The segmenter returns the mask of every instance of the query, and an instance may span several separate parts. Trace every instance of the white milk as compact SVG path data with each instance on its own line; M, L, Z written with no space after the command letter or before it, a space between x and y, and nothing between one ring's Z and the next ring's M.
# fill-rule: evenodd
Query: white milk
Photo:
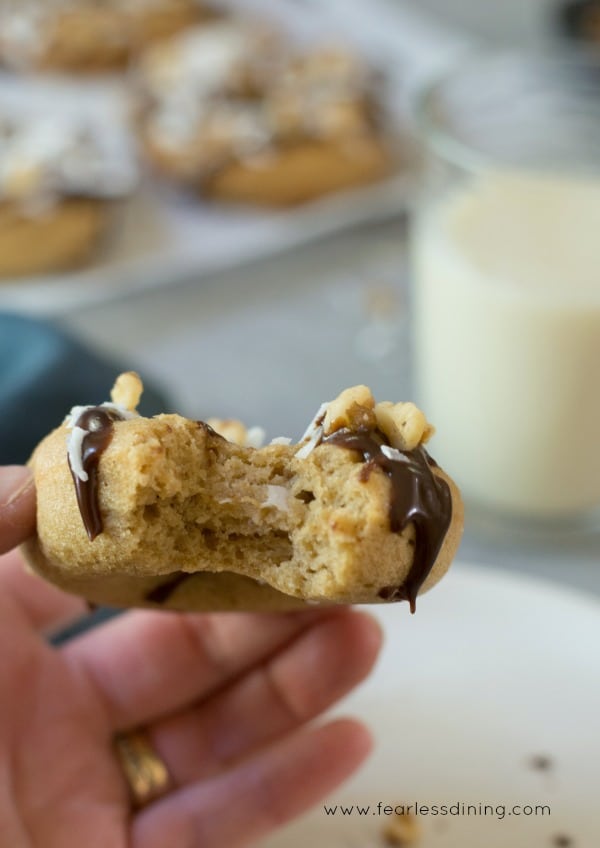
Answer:
M563 176L529 176L497 173L481 176L426 208L414 226L414 337L417 390L422 407L436 427L434 456L454 475L469 499L510 512L543 518L575 515L600 504L600 180Z

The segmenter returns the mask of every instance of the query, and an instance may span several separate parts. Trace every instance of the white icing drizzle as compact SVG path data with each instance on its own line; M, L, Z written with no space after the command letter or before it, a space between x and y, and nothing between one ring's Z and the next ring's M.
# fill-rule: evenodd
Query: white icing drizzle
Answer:
M88 476L83 467L83 440L90 431L77 426L77 422L86 411L96 408L96 405L74 406L64 420L64 424L70 432L67 438L67 450L71 471L83 482L88 481ZM108 402L104 402L98 406L117 412L121 419L126 420L137 418L139 414L128 409L121 405Z
M280 445L287 446L292 443L292 439L288 437L276 437L271 440L270 445Z
M397 449L383 443L380 448L383 455L387 458L391 460L402 462L408 462L408 459L402 452Z
M323 425L323 421L330 402L324 402L319 408L303 435L299 443L301 446L294 456L300 459L305 459L322 440L324 432Z
M88 431L82 428L74 426L67 440L67 449L70 467L73 473L83 482L87 482L89 476L83 467L83 441Z
M98 407L107 409L115 412L124 420L140 417L138 413L129 409L122 405L113 403L109 401L98 405L74 406L65 418L64 423L69 429L75 427L76 423L83 413L87 411Z
M323 429L321 426L316 432L314 437L308 442L303 445L296 453L296 457L299 459L304 459L308 457L313 450L317 447L321 440L323 435Z
M156 96L168 98L200 98L218 93L228 81L237 64L248 58L247 34L243 28L224 23L215 24L185 31L175 40L151 50L141 62L140 70L145 82Z
M44 209L62 197L75 196L89 196L103 198L112 198L125 195L132 191L137 180L136 168L125 151L109 144L107 138L101 138L85 120L58 114L46 117L19 114L0 120L0 199L20 203L23 207Z

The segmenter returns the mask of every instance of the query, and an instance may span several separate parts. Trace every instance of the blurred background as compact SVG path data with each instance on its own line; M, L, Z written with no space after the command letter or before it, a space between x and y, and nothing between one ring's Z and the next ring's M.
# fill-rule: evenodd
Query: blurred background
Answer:
M176 411L192 417L232 417L265 427L268 437L299 436L319 405L348 385L367 383L379 399L425 399L428 390L413 358L428 330L415 321L420 280L412 260L415 211L431 208L429 173L441 156L414 115L422 87L473 52L518 47L526 57L588 51L600 35L600 3L556 0L507 0L499 4L470 0L289 0L221 4L179 0L146 0L142 3L5 2L0 11L0 334L1 462L23 462L38 439L61 420L72 404L103 401L119 368L139 370L147 386L145 412ZM476 517L468 520L460 558L487 566L547 576L557 582L600 593L599 538L589 523L570 521L556 533L556 510L531 521L526 503L513 526L492 509ZM444 103L469 128L469 116L485 114L494 85L475 69L470 76L484 82L470 107L461 90ZM592 347L575 351L591 388L598 366ZM596 122L564 142L597 148ZM502 438L492 431L472 451L499 453ZM453 333L471 340L468 298ZM433 440L431 454L452 465L452 445ZM502 223L486 243L490 255L502 250ZM593 494L570 512L593 516ZM592 222L598 221L597 197L584 200ZM586 96L596 97L597 76L586 76ZM518 92L531 81L528 73L509 82ZM454 186L448 168L471 167L450 162L441 181ZM498 106L498 127L510 123ZM511 373L489 378L509 384ZM476 419L473 408L456 414ZM506 151L490 150L497 162Z

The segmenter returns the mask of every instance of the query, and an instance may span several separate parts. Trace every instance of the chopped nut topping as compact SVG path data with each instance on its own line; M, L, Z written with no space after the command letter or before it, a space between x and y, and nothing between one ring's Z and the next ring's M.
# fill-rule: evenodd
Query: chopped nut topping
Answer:
M401 461L402 457L399 451L411 451L427 441L435 430L427 421L424 414L411 402L393 404L386 401L376 404L370 389L362 384L344 390L334 401L322 404L300 441L300 447L295 456L300 459L306 458L325 436L330 436L339 430L346 429L354 432L379 429L389 441L388 452L384 452L387 457Z
M376 422L374 414L375 402L369 388L363 385L358 385L342 391L340 395L328 405L323 423L324 433L328 435L340 429L347 428L355 431L363 427L374 428Z
M136 372L130 371L119 375L111 391L111 399L114 404L121 406L130 411L134 411L138 406L143 390L143 385L140 377Z
M217 433L229 442L233 442L234 445L246 445L246 428L241 422L233 418L207 418L206 423Z
M406 451L413 450L421 444L427 442L434 432L434 428L428 423L423 413L411 402L402 402L394 404L387 401L378 403L375 407L375 413L378 428L388 437L391 446L397 449Z
M234 419L226 419L210 418L205 421L213 430L228 441L243 447L260 447L264 443L265 437L265 431L260 427L256 427L247 428L241 421Z
M242 446L246 445L247 430L244 424L240 420L230 419L209 418L205 421L213 430L227 440L235 444Z

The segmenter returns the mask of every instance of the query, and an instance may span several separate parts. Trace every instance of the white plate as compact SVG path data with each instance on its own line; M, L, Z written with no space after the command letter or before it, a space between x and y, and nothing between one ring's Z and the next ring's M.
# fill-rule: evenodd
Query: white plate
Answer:
M0 282L0 309L12 309L31 314L52 315L142 290L201 276L280 251L359 223L387 218L404 210L411 195L411 180L403 172L371 187L334 196L289 211L267 212L202 202L149 181L119 217L103 254L90 267L77 272ZM351 42L375 64L386 68L389 84L388 111L399 127L405 122L407 66L414 67L433 54L439 61L455 43L451 35L445 40L439 27L409 8L400 10L382 0L332 0L327 4L304 0L225 0L230 6L243 8L247 13L278 19L291 35L301 41ZM23 85L29 88L27 97L52 108L69 107L73 102L101 112L101 119L109 127L122 126L126 112L123 86L116 77L90 82L49 78L25 82L6 75L0 77L0 102L7 99L23 101Z
M321 806L264 844L270 848L375 848L385 843L379 838L387 817L373 814L374 804L423 804L515 805L550 805L551 815L428 816L419 818L424 833L418 848L554 848L558 836L570 836L572 848L599 848L600 822L598 795L600 775L600 603L547 583L474 567L456 566L437 589L419 600L417 614L411 618L405 605L377 609L386 633L386 647L375 673L361 690L344 703L342 712L361 716L375 732L376 750L366 767L327 803L371 805L369 816L326 816ZM543 771L532 766L533 756L550 757L552 767Z

